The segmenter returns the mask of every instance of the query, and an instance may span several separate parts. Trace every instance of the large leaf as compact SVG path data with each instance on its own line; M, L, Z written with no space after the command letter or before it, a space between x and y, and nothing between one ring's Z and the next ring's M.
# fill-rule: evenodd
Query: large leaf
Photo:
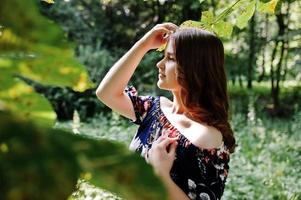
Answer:
M146 164L142 157L129 151L124 145L104 140L98 141L58 130L47 128L37 127L30 123L16 118L9 114L0 113L0 175L1 185L0 190L2 199L65 199L74 191L77 180L81 174L89 174L90 181L96 185L114 192L127 199L136 200L161 199L165 199L165 192L160 181L154 176L152 168Z
M240 9L238 18L237 18L236 22L236 26L240 28L241 29L245 27L246 27L247 24L249 20L250 20L254 13L255 12L256 2L257 1L253 0L249 2L244 6Z
M223 21L219 21L221 22L216 23L213 28L214 32L216 32L220 37L229 38L230 38L231 34L232 34L233 26L231 23Z
M20 74L41 81L45 84L53 84L61 86L68 86L81 91L85 90L91 86L88 76L83 66L74 57L72 44L68 43L62 30L56 25L41 15L38 10L37 3L42 3L34 0L25 1L11 0L2 0L0 8L0 36L0 68L1 72L0 81L0 98L7 106L12 111L26 118L30 118L40 123L53 124L55 119L55 114L47 101L37 94L29 87L16 81L13 77L13 74Z

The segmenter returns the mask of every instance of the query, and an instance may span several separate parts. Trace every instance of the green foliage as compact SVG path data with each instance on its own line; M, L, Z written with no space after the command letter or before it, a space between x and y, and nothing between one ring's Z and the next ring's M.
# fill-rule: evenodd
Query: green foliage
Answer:
M66 133L59 131L55 132L52 130L38 129L31 124L20 121L12 116L7 114L0 114L0 140L2 146L6 146L6 150L0 152L0 162L1 192L2 199L66 199L74 189L80 170L79 166L75 159L74 153L67 144L73 139L67 140Z
M32 0L28 1L5 0L1 2L0 13L0 24L2 27L0 31L0 68L1 72L0 81L0 98L10 110L25 118L29 118L48 125L53 124L55 117L50 105L44 98L37 94L29 87L13 78L13 74L20 74L38 80L42 80L44 84L55 84L61 86L69 86L82 91L91 86L88 76L81 64L73 58L73 53L72 46L66 42L63 31L56 25L51 22L40 14L37 8L36 1Z
M103 77L105 72L112 66L113 62L134 44L145 32L156 24L166 21L171 21L178 24L185 19L189 19L196 20L200 18L201 12L201 7L200 3L194 0L180 1L175 2L171 1L157 2L159 1L138 1L134 0L122 1L113 1L84 0L80 1L57 1L51 6L41 6L41 11L48 17L59 24L66 33L68 39L76 43L75 52L76 57L85 65L91 81L98 84Z
M37 1L33 0L26 1L10 0L2 0L0 10L0 25L3 26L3 30L10 30L14 35L22 40L22 43L26 43L28 49L31 49L31 46L37 44L50 44L54 46L65 47L67 44L62 36L62 30L57 26L53 24L49 27L50 22L41 16L36 5L37 5Z
M86 179L97 186L113 191L128 199L165 199L165 193L162 185L154 175L151 166L147 165L142 157L127 150L125 146L119 143L115 143L105 140L98 141L69 133L61 130L37 127L30 123L20 120L9 114L0 113L0 162L1 196L5 199L66 199L72 192L75 188L76 182L79 177Z
M216 33L219 37L230 38L233 28L234 24L228 21L224 21L232 12L236 12L238 16L235 24L238 28L242 29L246 26L248 22L254 14L256 6L256 0L238 0L232 4L221 12L220 14L216 16L210 11L203 11L201 21L197 22L187 21L183 23L186 26L193 26L205 28L205 29ZM265 12L274 13L275 8L277 4L278 0L272 0L267 3L260 3L258 10L260 12Z
M86 66L87 72L89 74L89 78L94 82L96 83L99 79L99 77L104 77L107 72L109 67L113 65L116 58L106 49L101 47L101 45L99 41L98 43L92 46L93 45L79 45L77 51L78 56L78 60Z

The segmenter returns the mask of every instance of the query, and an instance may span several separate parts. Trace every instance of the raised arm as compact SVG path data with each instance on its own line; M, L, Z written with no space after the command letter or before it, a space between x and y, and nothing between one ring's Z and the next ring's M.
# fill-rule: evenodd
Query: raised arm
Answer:
M129 97L123 92L133 74L136 68L145 54L151 49L155 49L166 43L168 35L175 30L177 26L171 23L162 23L164 24L159 24L154 27L148 32L138 41L134 44L132 48L116 62L105 76L99 85L96 91L96 95L100 100L114 111L124 116L133 120L136 120L134 109Z

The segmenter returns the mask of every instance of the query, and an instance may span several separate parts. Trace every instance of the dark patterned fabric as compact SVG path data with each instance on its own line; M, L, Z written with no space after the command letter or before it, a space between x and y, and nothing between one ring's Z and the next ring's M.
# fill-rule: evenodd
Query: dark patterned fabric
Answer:
M131 99L136 115L136 121L131 121L140 126L130 145L130 149L139 153L144 157L146 156L148 151L151 147L154 140L156 140L162 133L167 134L171 137L179 136L176 152L176 158L173 164L170 174L174 182L187 194L190 199L197 200L220 200L223 193L229 169L230 154L228 148L222 143L220 147L208 149L199 148L193 144L170 123L160 108L160 97L144 96L138 96L136 89L130 85L125 91Z

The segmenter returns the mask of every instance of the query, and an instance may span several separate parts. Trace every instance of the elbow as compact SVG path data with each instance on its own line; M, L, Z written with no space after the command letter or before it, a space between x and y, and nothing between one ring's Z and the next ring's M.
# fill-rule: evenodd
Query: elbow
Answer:
M119 93L117 94L111 92L108 88L104 88L100 86L96 89L95 93L97 97L102 103L106 104L106 102L109 102L119 97L120 96ZM121 94L123 95L123 91Z
M97 97L102 103L106 104L106 102L110 101L110 98L111 100L113 95L110 92L109 93L107 89L103 89L102 87L98 87L96 91L95 92L95 93Z

